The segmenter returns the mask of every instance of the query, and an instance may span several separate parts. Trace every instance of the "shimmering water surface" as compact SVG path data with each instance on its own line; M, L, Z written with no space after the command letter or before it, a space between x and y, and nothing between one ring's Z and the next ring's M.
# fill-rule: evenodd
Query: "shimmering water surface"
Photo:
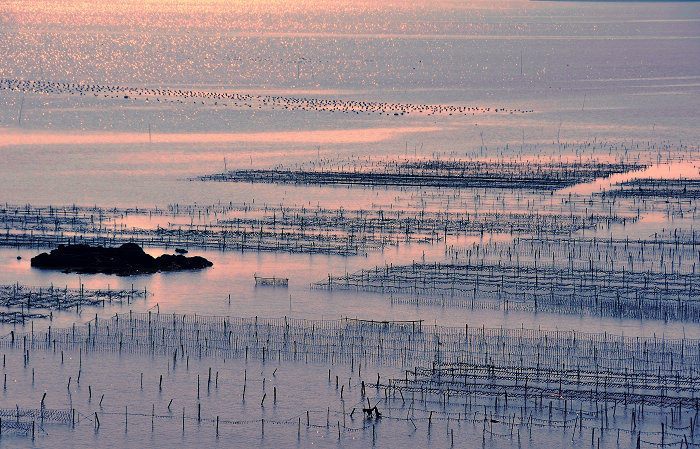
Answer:
M268 208L427 212L483 215L508 214L603 217L594 227L558 236L570 239L616 239L620 245L592 257L600 267L633 270L634 260L651 271L695 276L700 268L700 253L694 244L673 248L673 241L698 241L697 197L615 197L603 193L639 179L700 179L698 112L700 101L700 9L695 2L546 2L510 1L436 2L212 1L84 2L0 1L0 201L9 206L97 206L105 209L235 205L255 207L260 216ZM122 277L33 270L28 259L44 249L1 247L0 283L66 287L148 289L148 297L129 304L53 312L52 320L35 320L34 328L64 327L131 311L246 317L323 319L418 320L442 326L573 330L639 337L700 338L698 320L670 320L463 307L403 300L417 295L310 288L314 282L374 267L472 260L506 265L513 262L568 267L566 257L585 269L590 261L572 246L555 256L522 240L543 236L484 229L424 242L393 236L397 243L355 255L244 251L188 248L215 263L204 271ZM128 395L139 374L168 372L168 389L192 388L193 372L176 374L164 357L70 354L86 358L88 382L115 399L105 410L85 403L85 383L74 396L64 394L67 368L56 379L46 375L59 363L55 352L38 352L32 362L39 373L36 388L17 348L8 350L10 380L0 408L13 408L27 393L37 405L46 390L51 408L80 407L84 415L105 411L101 431L47 427L38 438L2 436L0 446L153 446L216 444L222 446L366 446L373 443L371 426L337 435L326 427L326 413L338 413L337 391L324 381L327 365L281 364L279 386L286 394L269 419L293 420L260 434L259 423L228 427L226 438L217 438L208 424L181 431L177 418L151 434L151 404L164 415L170 398L159 393L144 406ZM449 161L457 160L640 164L645 167L545 191L526 189L334 186L200 181L194 178L223 171L273 168L362 171L393 161ZM550 429L530 436L482 439L482 424L461 424L452 441L443 421L433 437L407 422L386 424L375 442L383 446L536 447L585 444ZM207 417L216 413L234 420L261 419L259 397L241 406L230 392L206 400ZM119 224L151 229L170 225L213 225L222 215L189 216L130 215ZM214 358L196 366L201 376L214 363L229 383L245 369L269 380L274 369L262 363ZM645 258L625 242L661 238L670 244ZM321 427L297 437L296 416L313 407ZM287 288L255 286L253 274L290 278ZM116 412L126 406L144 414L127 433ZM634 436L618 437L609 433L598 443L605 447L635 446ZM176 393L185 405L194 410L192 393ZM4 325L2 332L29 330L27 325ZM154 256L174 249L151 247L146 250ZM401 376L401 369L381 368L386 375ZM309 378L311 401L299 378ZM235 412L221 405L236 402Z

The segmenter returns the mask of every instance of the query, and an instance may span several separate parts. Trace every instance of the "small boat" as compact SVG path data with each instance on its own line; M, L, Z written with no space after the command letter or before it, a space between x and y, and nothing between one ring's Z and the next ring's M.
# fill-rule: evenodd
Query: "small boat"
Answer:
M254 273L255 285L258 286L273 286L288 287L288 278L272 277L261 277Z

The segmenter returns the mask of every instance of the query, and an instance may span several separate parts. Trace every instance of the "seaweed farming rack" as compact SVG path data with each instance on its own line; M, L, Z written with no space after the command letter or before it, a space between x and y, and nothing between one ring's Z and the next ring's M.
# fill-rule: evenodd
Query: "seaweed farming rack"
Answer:
M311 287L315 289L363 291L396 294L407 294L413 296L392 298L392 302L422 305L438 305L447 307L482 308L606 316L623 318L676 320L697 322L700 318L700 287L694 274L612 271L596 269L553 268L544 266L461 265L436 263L414 263L409 265L390 265L339 276L329 276L327 280L316 282Z
M637 179L623 183L617 184L611 189L605 192L604 195L616 197L634 197L638 198L653 197L665 198L696 199L700 199L700 179L658 179L647 178L643 179Z
M130 312L69 327L27 332L12 331L0 338L0 349L23 351L25 371L29 353L43 351L57 353L75 351L81 361L95 354L145 354L149 360L158 356L168 363L168 373L183 369L180 376L189 374L191 357L203 363L219 358L257 361L275 368L287 363L323 362L349 365L356 383L346 385L346 399L350 399L351 387L360 400L353 407L381 407L381 419L389 423L403 421L417 431L417 422L428 432L438 423L447 424L448 433L463 424L482 429L483 438L510 434L512 442L523 433L563 431L565 437L581 443L594 437L613 439L622 433L643 446L694 443L700 399L700 375L700 340L683 338L631 337L601 333L538 330L521 328L449 327L428 325L420 321L384 321L354 318L322 320L246 318ZM337 416L338 432L370 430L380 417L363 419L362 427L347 426L345 404L336 377L339 410L324 409L325 424L311 422L306 413L306 427L330 429L330 416ZM251 423L296 427L300 433L303 411L297 420L281 421L251 418L221 420L222 424ZM403 367L403 376L373 377L372 367L390 366ZM110 423L110 415L123 416L124 428L128 419L138 420L138 412L100 410L100 418ZM204 417L198 407L195 416L182 414L183 429L185 419L219 425L218 417ZM153 412L142 415L151 419L172 419L172 412L159 416ZM206 389L220 383L210 370ZM57 422L67 423L66 411L56 413ZM161 393L162 381L151 382ZM197 392L200 384L199 373L195 368ZM244 373L243 377L243 402L246 394ZM36 419L30 410L26 417ZM95 429L100 428L95 414ZM328 386L332 383L329 369Z
M274 286L287 287L289 282L289 278L273 277L264 277L254 274L255 286Z
M104 307L108 304L129 304L137 299L145 299L149 294L147 290L135 290L132 285L132 289L85 289L82 285L78 288L60 288L52 286L40 287L29 286L17 283L9 285L0 285L0 307L4 307L9 310L0 312L0 323L15 324L22 324L32 319L49 317L44 311L63 310L70 310L75 309L78 313L82 307Z
M484 240L467 245L454 244L447 247L445 253L446 262L456 265L511 266L537 266L545 268L587 271L598 270L608 272L625 272L632 276L636 273L676 273L685 275L697 273L700 266L700 235L695 231L691 233L674 232L670 235L658 235L651 239L603 238L578 236L566 237L540 235L536 237L524 236L514 237L512 241Z
M54 247L58 245L82 243L91 245L114 246L129 242L151 247L214 249L224 251L270 251L356 255L405 242L434 242L458 235L481 235L485 233L502 233L535 235L552 234L569 234L582 229L594 229L602 224L625 223L626 218L617 218L591 214L585 217L572 214L562 216L551 213L496 212L462 213L390 210L359 210L268 207L222 207L214 212L174 208L138 211L94 208L38 208L27 206L6 206L0 213L0 222L5 232L0 234L0 245L15 247ZM149 227L127 226L129 213L159 218ZM186 223L177 220L190 218Z
M35 434L44 430L40 427L45 424L51 424L70 425L73 419L72 409L51 409L44 407L42 402L41 408L35 409L26 409L17 407L13 408L4 408L0 409L0 435L17 435L30 436L34 438Z
M551 191L615 174L638 170L646 167L640 165L619 163L613 164L596 162L584 163L558 163L510 162L502 161L488 162L464 160L441 161L437 160L422 160L362 165L354 164L348 167L295 169L287 168L238 170L202 176L195 179L203 181L223 181L236 182L329 185L381 186L454 188L460 189L471 188L523 189Z
M345 318L336 320L310 320L285 318L265 319L257 317L246 318L128 312L105 319L94 319L84 325L30 333L12 332L0 338L0 346L25 344L39 348L60 345L82 347L86 350L124 351L171 354L178 348L178 357L184 351L195 354L207 353L241 357L247 356L305 360L371 361L375 363L403 366L407 364L469 362L520 363L521 358L524 366L573 366L628 370L634 372L649 370L696 376L700 359L700 341L692 339L673 339L658 337L638 338L570 331L552 331L525 329L489 329L467 325L463 328L421 325L412 322L388 322Z
M551 331L527 329L489 329L466 325L462 328L431 326L418 322L392 322L352 319L324 320L241 318L130 312L107 319L96 318L84 325L67 328L50 328L46 331L26 333L12 331L0 339L0 347L22 347L29 349L81 348L87 352L128 352L169 355L176 361L186 355L277 360L322 361L355 364L369 363L407 367L447 364L471 364L485 367L502 365L515 367L542 377L549 376L550 382L557 382L559 370L583 374L592 372L624 374L631 389L635 383L655 378L658 398L664 397L671 403L698 404L700 397L682 392L694 393L700 385L700 341L692 339L671 339L660 337L631 337L570 331ZM668 394L675 385L686 385L677 397ZM604 395L604 389L599 388L594 394Z

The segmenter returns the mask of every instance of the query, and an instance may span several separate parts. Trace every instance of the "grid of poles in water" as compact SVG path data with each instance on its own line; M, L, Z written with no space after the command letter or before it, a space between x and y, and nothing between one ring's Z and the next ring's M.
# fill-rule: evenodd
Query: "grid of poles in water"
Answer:
M446 251L446 258L453 263L482 264L526 264L584 270L623 271L642 274L646 272L665 273L694 274L700 265L700 235L697 230L686 234L676 233L670 236L660 233L644 239L603 237L573 236L569 238L541 236L537 237L518 237L509 242L489 241L485 240L468 246L455 244L448 247Z
M25 348L81 347L87 351L133 351L141 353L166 354L177 360L188 354L219 354L237 358L248 356L263 359L326 361L359 364L367 362L403 367L436 362L445 363L461 363L500 364L538 369L567 369L604 372L608 370L628 373L632 380L654 374L669 381L682 377L692 380L696 377L700 360L700 341L693 339L670 339L662 337L627 337L616 335L566 331L473 327L456 328L425 324L420 321L375 321L346 318L337 320L309 320L289 318L245 318L129 312L109 319L93 319L85 325L28 332L9 331L0 341L5 348L21 345Z
M147 290L133 289L133 283L131 289L113 289L108 286L104 289L86 289L82 284L79 288L57 287L51 285L47 287L37 287L17 283L9 285L0 285L0 306L8 309L0 313L0 323L13 324L23 324L32 319L52 317L52 310L74 310L79 314L82 307L104 307L109 304L117 303L127 305L137 299L146 299L149 294Z
M312 289L360 291L404 295L391 299L392 303L423 305L437 305L445 307L480 308L605 316L621 318L697 321L700 317L700 292L696 274L646 272L642 273L600 269L591 264L588 270L569 267L565 268L531 265L516 266L430 263L415 263L407 265L388 265L338 276L329 275L328 279L311 284Z
M607 194L612 196L629 197L650 197L700 199L700 180L696 179L663 179L643 178L621 183L617 188L612 190Z
M550 191L622 173L644 169L643 165L623 163L579 162L529 162L454 160L427 160L407 161L354 161L334 166L330 163L298 168L282 167L271 169L259 169L237 170L195 178L202 181L220 181L262 183L373 186L403 186L445 188L479 188L522 189Z
M387 247L411 242L430 243L442 241L456 235L482 235L486 233L507 233L511 235L570 235L576 231L633 222L635 218L594 214L543 214L519 211L489 212L455 212L415 211L396 209L355 210L264 206L243 205L194 210L172 206L166 210L152 209L133 210L75 207L42 207L5 205L0 211L0 221L5 232L0 234L0 245L14 247L52 247L62 244L116 245L129 242L151 247L172 247L248 251L272 251L350 255L364 254ZM158 222L149 227L139 227L127 224L129 215L174 221Z
M341 174L345 183L376 186L426 184L435 190L403 190L400 203L356 209L257 204L173 205L166 208L130 208L5 206L0 212L4 229L0 241L3 246L44 247L67 243L114 245L131 241L146 246L251 251L317 252L350 256L413 243L444 243L444 260L382 265L352 273L332 274L310 286L315 289L364 291L383 294L393 304L527 311L697 323L698 319L698 233L692 225L697 215L693 181L682 179L666 184L646 179L626 181L589 197L561 194L553 189L645 167L637 164L517 164L440 161L407 161L388 164L312 166L309 177ZM353 374L346 385L334 379L340 401L312 413L292 400L293 418L259 418L240 411L202 413L198 374L196 412L181 410L183 436L188 422L236 428L253 425L284 432L296 428L299 442L302 428L331 431L334 416L339 441L353 433L374 443L379 422L399 423L430 435L439 424L445 424L444 441L454 446L454 438L501 439L520 444L526 434L530 448L551 442L554 431L576 447L588 442L610 448L624 438L633 447L695 445L699 400L700 340L638 337L581 332L526 329L491 329L467 324L462 328L430 326L421 321L325 320L214 317L131 312L70 327L31 331L15 327L0 339L0 347L12 355L22 351L25 378L34 356L77 354L79 358L129 355L168 364L166 378L178 367L226 361L308 367L306 373L343 366ZM100 289L92 290L15 285L0 286L0 321L18 326L53 311L125 302L148 295L146 291ZM122 414L112 408L86 408L48 409L42 401L39 408L0 408L0 431L33 437L44 421L73 428L83 419L96 429ZM124 429L130 419L168 422L171 427L179 420L170 407L157 413L155 401L150 412L124 410ZM657 215L670 225L646 234L619 232ZM442 180L462 176L479 188L440 191ZM320 184L338 180L296 179L297 168L280 179L275 169L269 181ZM346 410L343 387L360 394ZM219 372L209 368L207 387L218 384ZM66 389L71 396L71 381L80 383L82 364L76 377L69 376ZM395 369L388 375L373 374L373 367ZM270 394L263 381L261 409ZM246 378L244 373L242 397L245 403Z
M437 426L445 426L444 439L448 444L465 437L527 439L534 448L538 433L560 432L574 446L603 439L604 447L622 436L632 447L694 444L698 412L700 341L695 339L637 338L594 333L524 329L490 329L466 325L462 328L431 326L419 321L383 322L356 319L320 320L241 318L152 313L125 313L67 328L52 328L39 332L11 332L0 339L4 354L22 352L25 376L30 366L34 384L33 358L48 354L63 365L65 352L79 358L76 376L67 380L68 395L80 384L84 361L101 354L130 355L168 363L167 371L153 387L162 392L175 371L223 360L268 364L276 368L301 364L320 372L323 366L349 367L351 375L346 384L328 370L328 385L334 384L339 401L330 403L323 420L320 411L297 410L293 417L281 420L202 412L199 388L219 389L220 371L208 371L201 380L197 373L197 412L174 412L153 409L149 415L136 407L122 411L102 407L103 394L94 412L86 408L46 409L43 397L39 409L0 409L2 431L29 436L42 419L61 425L75 426L81 419L98 429L104 423L133 426L141 419L175 424L204 421L215 428L258 425L261 432L295 428L301 436L301 427L338 431L338 441L358 431L368 440L377 438L375 426L381 423L384 430L402 422L424 432L442 433ZM265 378L259 394L248 387L248 399L278 402L278 388L265 390ZM403 369L403 375L384 377L374 373L387 364ZM244 376L241 395L245 403L246 383ZM90 398L96 385L89 385Z

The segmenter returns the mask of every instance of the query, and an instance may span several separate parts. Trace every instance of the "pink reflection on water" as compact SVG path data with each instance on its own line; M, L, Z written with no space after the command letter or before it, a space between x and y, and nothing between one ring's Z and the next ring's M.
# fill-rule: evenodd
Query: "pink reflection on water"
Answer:
M644 215L639 219L639 223L649 224L654 223L658 224L661 223L666 223L669 221L667 215L661 212L651 212L653 213L648 213Z
M606 178L602 178L589 183L580 184L561 190L560 193L565 194L575 194L586 195L591 194L605 190L617 184L639 179L644 179L648 178L657 179L700 179L700 161L692 162L679 162L667 164L661 164L653 165L645 169L612 175Z
M190 175L194 172L192 170L182 169L178 170L174 169L97 169L90 168L86 169L66 170L60 170L60 175L68 177L73 176L104 176L108 175L117 176L127 176L131 177L150 176L183 176Z
M273 159L278 160L283 157L288 157L291 153L295 156L315 156L323 151L315 149L299 150L301 149L284 149L286 150L256 151L249 151L230 153L221 151L196 153L190 152L135 152L123 153L117 156L116 160L121 163L153 163L180 164L189 164L193 162L215 162L220 163L224 155L228 161L233 163L243 161L248 162L252 156L258 162L262 159Z
M407 133L440 131L439 127L417 127L410 127L324 130L306 131L277 131L242 133L172 133L152 134L151 139L153 143L296 143L331 144L372 143L391 139L400 134ZM141 144L149 142L149 136L145 133L89 133L84 134L66 133L48 133L38 132L26 133L12 131L2 134L0 141L0 146L37 145L69 145L126 144Z

